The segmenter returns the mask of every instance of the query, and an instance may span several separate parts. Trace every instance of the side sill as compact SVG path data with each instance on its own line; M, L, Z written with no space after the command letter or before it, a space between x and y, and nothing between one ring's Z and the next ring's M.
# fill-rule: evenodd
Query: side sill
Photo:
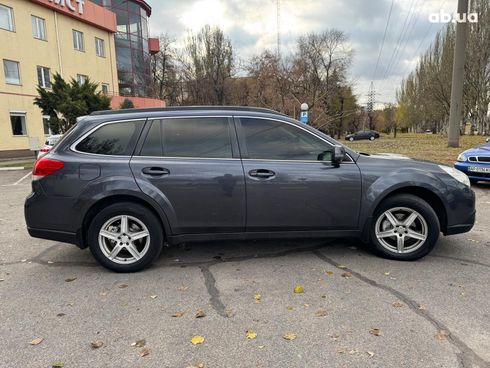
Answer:
M348 237L353 238L358 238L361 236L361 232L357 230L324 230L320 231L292 231L256 232L247 232L225 233L212 233L190 234L183 234L168 236L168 242L172 245L187 242L198 242L220 240L242 240L287 239L327 238L344 238Z

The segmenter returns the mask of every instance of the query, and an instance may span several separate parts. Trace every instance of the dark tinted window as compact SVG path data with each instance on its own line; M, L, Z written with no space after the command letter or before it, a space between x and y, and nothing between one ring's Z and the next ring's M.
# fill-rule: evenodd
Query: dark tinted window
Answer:
M113 155L131 155L142 127L144 121L131 121L133 122L110 123L102 126L81 141L76 147L78 151L96 154Z
M254 118L241 118L242 131L245 136L249 158L257 159L296 160L318 160L318 156L323 152L331 150L331 146L309 133L297 127L288 124L270 120Z
M208 118L203 118L185 118L165 119L161 120L162 124L163 152L163 156L170 157L188 157L211 158L232 158L232 153L229 122L227 118L212 117Z
M142 148L140 155L145 156L163 156L162 136L161 129L161 121L157 120L152 122L151 128L149 130Z

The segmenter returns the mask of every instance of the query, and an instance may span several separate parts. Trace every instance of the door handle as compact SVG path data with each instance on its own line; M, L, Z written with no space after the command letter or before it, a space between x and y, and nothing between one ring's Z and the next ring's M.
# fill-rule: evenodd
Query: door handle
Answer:
M170 173L170 171L168 169L160 167L146 167L142 169L142 173L146 175L154 176L158 176L169 175Z
M250 169L249 174L251 177L262 178L264 179L273 177L276 175L274 171L266 169L254 169L256 170L251 170Z

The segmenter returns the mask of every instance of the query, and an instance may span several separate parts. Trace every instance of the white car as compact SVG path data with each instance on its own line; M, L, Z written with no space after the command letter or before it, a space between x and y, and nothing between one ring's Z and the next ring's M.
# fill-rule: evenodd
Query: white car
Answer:
M37 158L39 159L39 158L43 156L48 152L49 152L54 145L61 139L62 135L58 134L59 135L52 135L47 138L45 144L39 150Z

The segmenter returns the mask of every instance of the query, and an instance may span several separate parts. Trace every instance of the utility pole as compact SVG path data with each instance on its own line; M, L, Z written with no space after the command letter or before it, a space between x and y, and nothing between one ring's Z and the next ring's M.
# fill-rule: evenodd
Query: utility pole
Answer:
M341 132L343 127L344 106L344 97L342 91L341 92L341 96L340 98L341 106L339 128L337 132L337 139L340 139Z
M276 0L276 14L277 20L276 18L277 36L277 59L280 60L281 56L281 27L280 29L281 24L280 20L281 16L280 11L281 13L281 3L280 5L281 0Z
M372 81L371 80L370 89L368 95L367 109L369 120L369 129L372 130L374 129L373 124L374 105L375 97L374 85Z
M462 118L462 105L463 85L464 75L465 53L467 33L468 24L467 26L468 0L458 0L458 19L464 20L456 24L456 38L455 42L451 90L450 113L449 121L448 144L449 147L459 147L460 129L460 125ZM463 18L462 14L465 14Z

